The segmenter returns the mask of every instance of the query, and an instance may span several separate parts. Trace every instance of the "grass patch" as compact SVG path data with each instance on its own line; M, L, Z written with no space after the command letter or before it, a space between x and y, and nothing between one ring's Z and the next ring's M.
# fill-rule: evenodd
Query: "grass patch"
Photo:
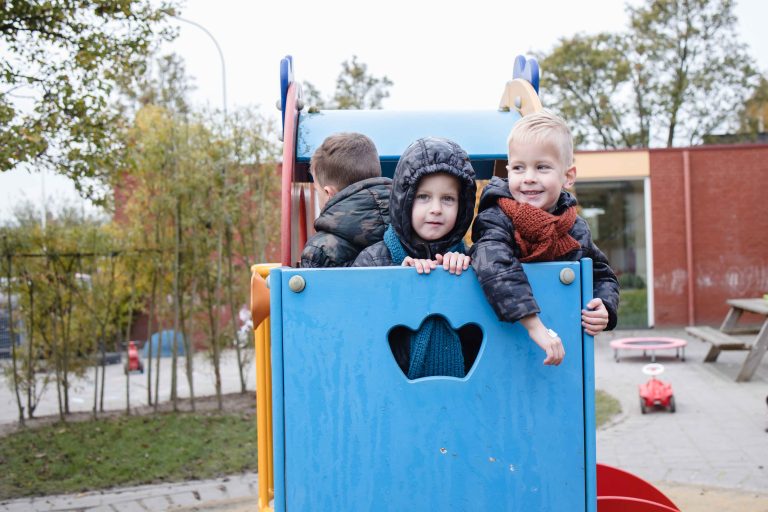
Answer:
M596 425L598 428L601 426L617 414L621 413L621 407L619 401L609 394L601 390L596 390L595 395L595 403Z
M2 438L0 445L0 500L25 496L80 492L110 487L217 477L257 469L257 443L254 415L217 413L167 413L158 415L120 417L102 420L55 424L45 427L20 431Z
M59 423L37 428L29 428L0 438L0 500L40 495L83 492L113 487L209 478L257 470L256 422L253 414L183 412L133 416L121 416L93 421ZM618 400L598 389L595 396L596 422L598 428L621 411Z
M618 329L639 328L648 328L647 307L647 289L643 288L641 289L625 289L620 290L620 298L617 327Z

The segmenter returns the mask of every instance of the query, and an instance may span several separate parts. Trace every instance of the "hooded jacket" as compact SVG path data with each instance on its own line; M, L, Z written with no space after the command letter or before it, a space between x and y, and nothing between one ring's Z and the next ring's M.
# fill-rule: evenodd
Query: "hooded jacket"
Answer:
M478 216L475 220L472 233L473 246L470 251L473 266L485 295L500 320L510 322L515 322L528 315L540 312L526 275L522 269L520 248L515 241L513 223L497 204L499 198L512 198L506 179L494 177L481 194ZM578 216L569 233L579 244L579 248L558 259L562 261L576 261L589 256L593 261L593 295L602 299L609 315L609 321L606 331L616 327L619 298L619 285L606 257L593 242L587 222ZM566 191L562 191L554 210L553 215L560 215L568 208L577 204L576 199Z
M309 239L302 253L300 267L305 268L344 267L350 266L361 251L367 247L382 240L384 232L389 221L389 202L392 180L383 177L367 179L351 184L332 197L323 209L314 224L316 234Z
M472 221L476 194L475 175L467 154L458 144L447 139L435 137L428 137L417 140L409 146L398 161L393 180L389 204L391 225L407 253L413 258L426 259L434 259L436 254L442 254L462 240ZM455 227L444 237L435 241L423 241L414 232L411 222L411 212L419 180L425 176L441 172L454 176L460 180L459 207ZM380 266L391 266L393 262L389 250L383 241L375 244L362 251L353 264L357 267Z

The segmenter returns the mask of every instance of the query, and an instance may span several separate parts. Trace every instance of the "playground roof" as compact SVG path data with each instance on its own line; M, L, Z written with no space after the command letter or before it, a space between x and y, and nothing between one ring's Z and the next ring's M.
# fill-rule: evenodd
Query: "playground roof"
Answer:
M400 156L409 144L421 137L438 136L452 139L464 148L470 156L478 179L489 179L493 174L494 166L498 160L506 163L506 140L511 127L521 118L517 112L492 110L482 111L407 111L375 110L326 110L315 113L301 113L299 117L297 144L297 163L306 168L313 153L326 137L336 132L357 132L365 134L374 141L380 156L383 175L391 177Z

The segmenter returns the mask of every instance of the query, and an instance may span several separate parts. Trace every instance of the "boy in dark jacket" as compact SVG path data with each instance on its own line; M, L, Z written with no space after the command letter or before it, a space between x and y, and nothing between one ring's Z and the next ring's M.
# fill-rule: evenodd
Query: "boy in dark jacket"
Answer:
M511 322L520 321L533 341L547 354L543 364L559 365L565 354L561 339L554 331L545 327L539 317L539 310L521 263L547 261L577 261L585 256L593 259L593 298L582 312L582 324L586 332L593 336L602 331L612 329L616 326L619 297L618 281L605 256L593 242L586 221L576 214L576 199L562 188L574 185L577 170L573 164L573 144L570 130L561 118L545 110L523 117L513 128L508 139L508 179L493 178L481 195L478 215L473 226L471 255L474 268L487 299L501 320Z
M390 199L391 223L387 228L383 240L362 251L352 266L412 266L420 273L428 274L439 265L450 272L458 275L468 268L471 259L464 253L463 238L473 219L476 187L474 171L464 150L454 142L443 138L427 137L416 141L406 149L397 164ZM463 377L466 371L462 345L458 335L443 318L429 317L403 346L392 347L398 362L410 379L436 375Z
M316 194L322 209L314 224L316 234L309 239L302 253L300 264L301 268L334 267L345 267L351 265L361 250L381 240L389 218L389 200L391 179L382 177L379 157L374 143L367 136L357 133L339 133L327 137L311 157L310 168Z

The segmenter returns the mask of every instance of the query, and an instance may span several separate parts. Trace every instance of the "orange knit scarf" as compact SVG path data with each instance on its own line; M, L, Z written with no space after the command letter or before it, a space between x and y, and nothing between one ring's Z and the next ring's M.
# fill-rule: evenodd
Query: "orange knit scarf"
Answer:
M497 203L507 216L512 220L515 229L514 234L515 240L519 246L522 254L520 262L545 261L552 261L580 247L578 243L569 233L575 222L577 215L575 207L568 207L561 216L553 215L539 208L507 198L500 198Z

